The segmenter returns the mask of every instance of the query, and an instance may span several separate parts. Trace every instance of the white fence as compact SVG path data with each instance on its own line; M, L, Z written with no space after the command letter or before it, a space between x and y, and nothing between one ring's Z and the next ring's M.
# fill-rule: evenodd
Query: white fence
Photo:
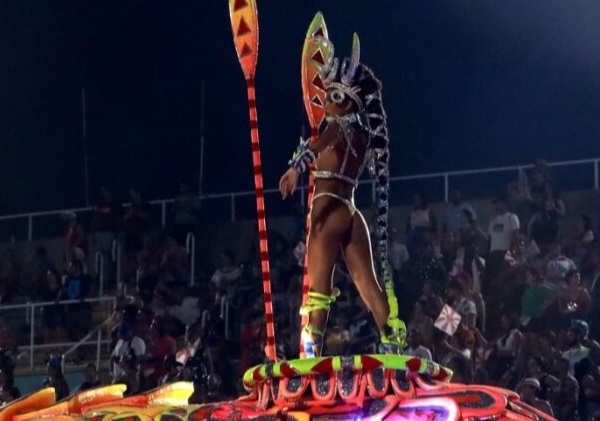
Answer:
M45 357L46 353L60 349L68 349L70 353L79 346L83 345L96 347L95 361L99 364L102 345L108 345L111 341L109 335L104 334L104 330L109 327L108 319L113 313L115 306L115 297L86 298L85 302L92 305L92 315L96 314L103 320L93 331L97 337L85 341L71 342L63 342L37 343L43 328L41 321L43 315L41 309L48 306L76 304L83 302L79 300L68 300L57 302L32 302L16 305L1 305L0 310L0 315L8 325L9 333L15 341L19 351L17 365L23 367L23 362L27 359L27 366L32 370L36 362ZM26 344L23 340L26 335L19 335L17 331L24 327L28 328L28 339ZM42 353L41 358L35 358L36 353ZM97 323L99 320L91 321Z
M404 176L390 177L390 197L392 201L395 195L400 195L406 192L418 192L410 183L418 182L429 183L428 188L438 200L447 200L450 191L467 183L480 187L487 184L494 176L501 184L508 176L516 179L519 169L531 169L532 165L511 166ZM0 231L5 238L0 238L0 242L6 241L10 238L30 241L34 239L44 238L44 233L38 233L37 227L47 223L50 216L55 224L62 213L69 211L80 214L93 212L92 206L83 208L65 209L0 216ZM203 208L214 207L214 213L222 219L232 221L247 217L240 210L242 205L253 206L255 191L203 195L200 197ZM548 163L553 170L569 169L578 181L571 184L583 183L582 188L599 188L599 168L600 158L586 159ZM364 186L359 190L361 197L357 200L359 207L376 202L376 182L372 179L364 179L359 183ZM169 206L175 199L151 201L153 207L158 208L159 222L163 228L167 223L169 218ZM265 196L278 195L278 189L266 189ZM483 193L474 192L468 196L472 198L483 197ZM303 206L306 195L301 193L299 201ZM300 186L300 192L305 193L306 186ZM17 235L9 230L20 231ZM363 196L365 190L370 194ZM267 212L271 211L268 203Z

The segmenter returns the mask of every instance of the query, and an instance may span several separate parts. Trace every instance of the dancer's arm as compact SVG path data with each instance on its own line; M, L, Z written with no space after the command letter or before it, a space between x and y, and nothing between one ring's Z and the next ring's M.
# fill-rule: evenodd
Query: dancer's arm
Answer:
M317 139L312 141L309 139L305 140L301 139L300 143L293 155L292 159L288 163L290 167L281 178L279 184L279 189L284 199L289 195L293 194L297 186L298 178L300 173L307 171L317 158L318 154L328 146L334 143L342 135L340 125L335 122L330 122Z
M329 123L317 139L313 140L309 139L301 140L292 157L288 163L290 167L295 168L298 173L306 172L310 166L317 158L320 152L330 145L337 141L342 135L341 128L337 122L334 121Z

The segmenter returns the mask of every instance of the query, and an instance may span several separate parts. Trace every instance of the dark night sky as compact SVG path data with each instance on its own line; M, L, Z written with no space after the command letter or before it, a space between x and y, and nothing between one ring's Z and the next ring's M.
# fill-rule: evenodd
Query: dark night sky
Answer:
M204 192L213 193L253 188L244 81L234 52L226 0L101 1L83 0L3 0L0 9L0 214L84 205L81 127L81 87L86 89L90 176L93 199L101 183L112 182L124 191L130 186L139 186L153 198L172 197L178 180L187 179L197 184L198 174L202 79L206 85ZM258 0L261 33L257 79L258 108L266 187L274 187L304 123L299 80L299 59L305 30L315 12L322 9L338 51L348 53L352 30L361 36L364 62L371 66L383 82L392 142L392 175L525 163L541 153L552 161L600 156L600 3L596 0L371 0L302 0L276 1Z

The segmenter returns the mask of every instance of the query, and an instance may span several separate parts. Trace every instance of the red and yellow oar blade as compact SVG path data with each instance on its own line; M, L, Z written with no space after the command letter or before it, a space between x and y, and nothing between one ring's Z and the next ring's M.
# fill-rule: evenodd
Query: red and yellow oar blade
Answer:
M325 116L323 108L325 96L325 88L320 73L321 68L330 60L333 55L333 47L328 38L328 34L326 24L322 13L318 12L309 26L303 47L301 65L301 78L303 93L303 99L305 108L310 125L312 129L312 136L315 135Z
M257 9L255 0L229 0L229 6L230 16L235 46L240 63L246 79L250 79L254 78L256 68L258 48L258 20Z
M304 105L311 129L311 140L317 140L319 129L324 120L325 116L323 107L326 93L324 84L320 74L321 69L333 56L333 47L328 38L327 28L322 13L318 12L313 19L307 31L303 48L301 62L301 79ZM309 284L308 269L308 250L305 256L302 295L302 305L305 305L308 299ZM308 191L308 204L309 210L314 188L314 177L311 172L309 176ZM310 228L310 217L307 217L306 226L306 244L308 249L308 235ZM303 315L301 321L301 329L305 327L308 322L308 317ZM300 357L304 358L306 354L301 340L300 347Z

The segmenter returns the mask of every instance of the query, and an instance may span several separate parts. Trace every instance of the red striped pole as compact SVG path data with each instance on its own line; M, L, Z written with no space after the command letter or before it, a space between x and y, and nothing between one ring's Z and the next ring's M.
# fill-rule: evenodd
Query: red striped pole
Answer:
M267 239L267 232L263 181L259 139L258 125L255 92L254 79L246 79L249 109L254 180L256 195L257 218L258 222L259 243L265 311L266 333L266 340L265 353L270 360L276 361L276 353L274 320L272 300L269 259Z
M246 80L249 111L251 143L252 148L253 170L256 195L257 216L259 239L259 244L265 309L266 337L265 353L271 361L276 361L275 335L270 276L264 194L262 174L256 101L254 77L258 52L258 24L257 9L255 0L229 0L230 16L237 55Z

